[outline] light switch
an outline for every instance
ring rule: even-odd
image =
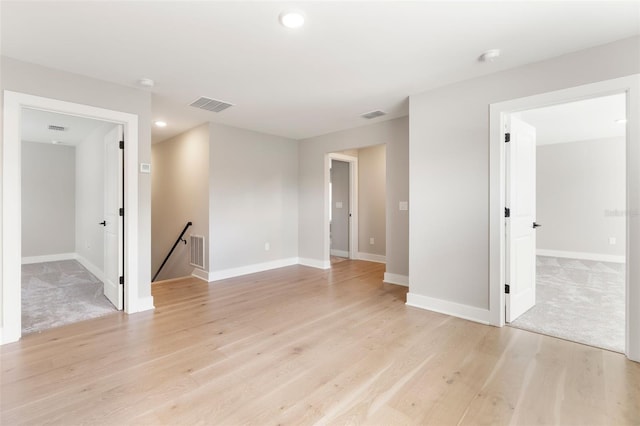
[[[336,202],[336,208],[340,209],[343,208],[343,203],[341,202]]]
[[[617,241],[618,240],[614,237],[609,237],[609,244],[612,245],[616,245]]]
[[[408,209],[408,201],[400,201],[399,204],[399,210],[402,211],[407,211]]]
[[[147,163],[140,163],[140,173],[144,173],[149,174],[151,171],[151,164]]]

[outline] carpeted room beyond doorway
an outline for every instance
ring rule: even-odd
[[[75,260],[60,261],[22,265],[22,333],[26,334],[98,317],[112,313],[117,312],[115,308],[103,294],[103,283]]]

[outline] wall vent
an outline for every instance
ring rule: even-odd
[[[57,131],[66,131],[67,129],[67,128],[63,126],[53,125],[48,125],[48,129],[50,130]]]
[[[218,113],[234,105],[233,104],[226,102],[218,100],[205,97],[201,97],[196,100],[190,104],[190,106]]]
[[[386,115],[386,113],[380,110],[375,110],[377,111],[366,112],[368,113],[361,114],[361,117],[367,119],[372,119],[381,116]]]
[[[190,235],[190,265],[203,269],[205,269],[205,240],[204,236],[194,235]]]

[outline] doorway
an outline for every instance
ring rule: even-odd
[[[506,296],[506,321],[515,327],[619,352],[624,352],[625,308],[625,218],[622,212],[626,211],[625,188],[625,94],[616,94],[522,111],[509,115],[507,123],[510,140],[506,145],[507,190],[505,195],[509,213],[506,222],[506,261],[508,290]]]
[[[147,309],[146,300],[142,301],[138,289],[138,176],[137,172],[138,146],[138,120],[137,115],[8,91],[4,91],[3,159],[2,170],[3,175],[2,232],[2,344],[19,340],[21,336],[21,280],[22,276],[21,267],[22,237],[21,233],[22,213],[21,186],[22,110],[26,108],[53,112],[109,122],[123,126],[125,150],[124,157],[124,207],[126,214],[124,224],[124,236],[123,283],[125,295],[123,305],[125,312],[131,313]]]
[[[356,259],[358,251],[358,160],[357,156],[341,153],[329,153],[328,157],[329,169],[329,186],[328,190],[329,206],[329,251],[331,263],[336,263],[342,259]]]

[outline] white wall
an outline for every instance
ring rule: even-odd
[[[371,147],[358,149],[358,222],[359,228],[358,232],[359,240],[358,252],[385,256],[386,252],[386,155],[385,144]],[[374,238],[374,244],[370,243],[370,238]]]
[[[4,90],[12,91],[104,108],[138,115],[138,161],[149,163],[151,159],[151,118],[151,94],[146,91],[134,89],[82,76],[24,62],[2,56],[0,63],[0,72],[2,76],[0,87],[4,98]],[[150,175],[140,174],[138,192],[138,220],[139,224],[138,235],[139,254],[138,263],[138,288],[140,298],[149,300],[151,295],[150,276],[150,224],[151,220],[150,212],[151,206]]]
[[[325,206],[325,157],[327,153],[385,144],[387,156],[386,168],[387,208],[387,222],[386,271],[390,273],[407,276],[409,272],[408,263],[408,211],[398,211],[398,201],[408,201],[408,169],[409,121],[408,116],[365,126],[302,140],[299,146],[300,183],[299,188],[299,253],[301,258],[310,260],[317,264],[324,262],[325,244],[325,230],[324,223],[327,206]]]
[[[489,104],[633,74],[640,72],[640,38],[635,37],[541,62],[443,87],[410,97],[410,197],[410,248],[410,293],[434,299],[482,309],[489,309]]]
[[[152,269],[154,275],[188,221],[194,224],[189,228],[184,237],[189,243],[189,235],[204,235],[206,244],[209,238],[209,128],[208,122],[163,142],[152,145]],[[168,279],[191,275],[194,269],[190,264],[190,245],[180,243],[156,280]],[[209,269],[205,258],[205,270]]]
[[[76,221],[75,208],[76,197],[75,184],[76,180],[75,169],[76,149],[72,146],[66,146],[22,141],[22,189],[22,258],[27,257],[75,253],[75,225]]]
[[[337,250],[344,252],[349,252],[349,235],[350,209],[350,166],[348,162],[336,160],[332,160],[331,174],[332,190],[332,203],[331,207],[332,211],[331,228],[331,251]],[[338,207],[338,203],[341,203],[341,207]]]
[[[209,201],[210,220],[209,265],[214,277],[234,268],[245,268],[268,263],[272,265],[287,259],[294,262],[298,255],[298,143],[294,140],[216,124],[210,123],[210,146]],[[270,249],[265,251],[265,243],[270,243]]]
[[[610,138],[537,146],[537,222],[543,225],[537,232],[537,249],[542,250],[585,253],[605,259],[609,256],[624,256],[625,252],[625,183],[626,176],[625,157],[625,138]],[[609,245],[609,237],[616,237],[616,245]]]
[[[104,138],[107,133],[113,129],[113,124],[105,123],[91,134],[76,147],[76,231],[75,252],[80,256],[100,271],[104,271],[104,227],[98,224],[104,220]]]

